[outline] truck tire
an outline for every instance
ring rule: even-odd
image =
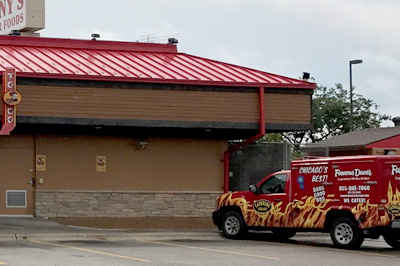
[[[224,236],[230,239],[239,239],[243,237],[247,232],[246,224],[245,223],[242,217],[238,212],[234,211],[228,211],[223,217],[221,221],[221,228],[223,232]]]
[[[393,231],[395,230],[388,230],[383,233],[383,237],[386,243],[395,249],[400,249],[400,234],[399,230]]]
[[[292,229],[288,228],[283,229],[277,228],[279,229],[274,229],[272,230],[273,236],[276,240],[278,240],[282,241],[287,240],[295,236],[296,235],[296,231]]]
[[[332,241],[336,247],[346,249],[358,249],[364,241],[364,237],[362,231],[358,227],[356,223],[351,219],[344,217],[340,217],[333,222],[330,233]]]

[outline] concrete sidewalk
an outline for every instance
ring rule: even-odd
[[[109,239],[116,238],[120,239],[139,238],[155,238],[159,239],[165,237],[170,238],[189,238],[194,236],[209,237],[214,236],[219,234],[217,229],[179,229],[175,228],[171,229],[101,229],[64,225],[55,222],[40,218],[22,218],[0,217],[0,240],[20,240],[29,239],[64,240],[97,239]]]

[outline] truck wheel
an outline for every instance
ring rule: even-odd
[[[291,238],[295,236],[296,235],[296,231],[292,229],[286,228],[288,229],[274,229],[272,230],[273,234],[273,237],[278,240],[286,240]]]
[[[234,211],[228,211],[223,217],[221,222],[221,226],[223,233],[227,238],[234,239],[239,239],[244,236],[247,231],[247,229],[244,221],[242,217],[238,212]]]
[[[336,247],[350,249],[356,249],[360,247],[364,240],[364,237],[361,230],[358,227],[354,221],[348,218],[342,217],[335,220],[332,225],[330,234],[333,242]]]
[[[395,249],[400,249],[400,233],[397,229],[397,231],[392,230],[388,230],[383,233],[383,237],[386,243]]]

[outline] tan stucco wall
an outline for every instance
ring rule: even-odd
[[[37,190],[109,190],[152,191],[221,191],[223,183],[223,153],[226,149],[226,141],[220,140],[201,140],[153,138],[147,139],[148,144],[145,150],[139,150],[137,144],[140,139],[125,137],[97,136],[74,136],[38,135],[36,142],[37,155],[46,155],[47,164],[46,171],[37,171],[37,180],[43,179],[43,184],[37,184]],[[96,172],[96,156],[106,156],[107,172]]]
[[[34,144],[34,140],[33,136],[21,135],[12,135],[10,136],[0,136],[0,215],[32,215],[33,211],[33,190],[32,185],[28,183],[30,182],[34,176],[34,154],[33,150]],[[26,207],[6,207],[6,191],[9,190],[26,191]]]

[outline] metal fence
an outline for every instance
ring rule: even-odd
[[[230,182],[229,186],[231,191],[238,190],[247,190],[250,184],[258,183],[262,178],[271,173],[277,171],[290,168],[290,149],[288,143],[284,142],[278,143],[259,143],[248,145],[231,154],[230,159],[230,170],[229,174],[230,178]]]
[[[330,155],[329,146],[323,145],[316,143],[311,143],[304,145],[300,145],[299,149],[301,152],[303,156],[323,157],[327,157]]]
[[[241,190],[247,190],[250,184],[256,184],[264,177],[269,174],[284,169],[290,169],[290,162],[293,160],[306,157],[325,157],[329,156],[329,146],[318,144],[311,144],[294,146],[284,142],[273,143],[269,142],[262,142],[245,146],[230,155],[229,176],[230,181],[229,185],[230,191]]]

